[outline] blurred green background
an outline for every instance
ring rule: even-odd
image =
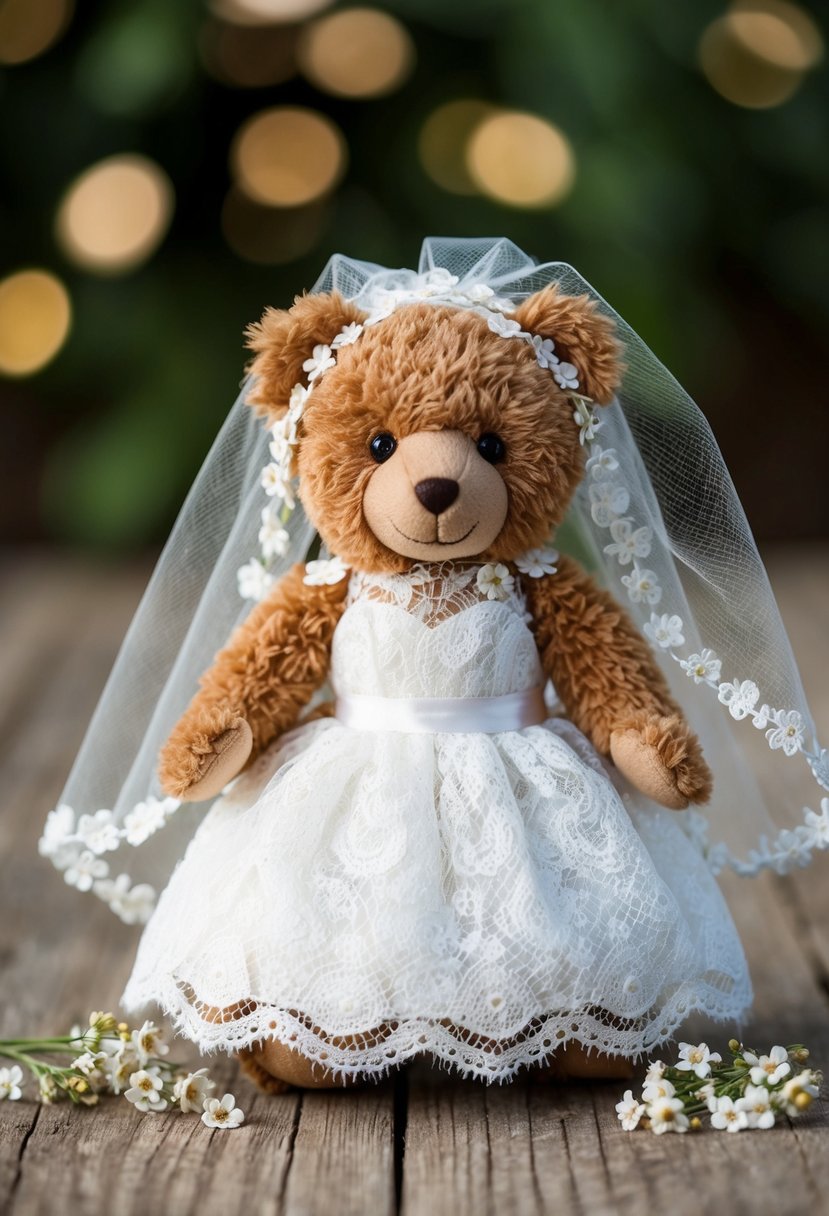
[[[0,0],[0,534],[4,540],[50,540],[119,551],[160,543],[232,399],[243,367],[242,330],[268,304],[284,305],[313,281],[333,251],[390,265],[414,265],[422,235],[507,235],[541,260],[569,260],[628,319],[701,404],[715,429],[757,535],[764,540],[829,534],[825,373],[829,304],[829,83],[824,56],[825,10],[774,0],[395,0],[362,7],[310,0],[85,0]]]

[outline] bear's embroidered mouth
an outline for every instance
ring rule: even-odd
[[[453,546],[461,543],[467,539],[474,531],[478,526],[478,520],[473,524],[468,531],[459,537],[451,540],[442,540],[438,538],[428,539],[424,540],[411,537],[405,533],[395,524],[393,520],[390,520],[391,524],[400,535],[409,542],[420,545],[428,545]]]

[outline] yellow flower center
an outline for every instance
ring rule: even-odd
[[[229,1113],[224,1107],[221,1106],[214,1111],[213,1117],[216,1122],[223,1122],[227,1120]]]
[[[146,1077],[141,1080],[139,1084],[139,1088],[148,1093],[152,1091],[154,1087],[151,1077]]]
[[[695,668],[694,674],[701,677],[705,676],[705,668],[702,664],[698,664]]]

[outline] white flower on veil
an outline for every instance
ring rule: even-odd
[[[237,574],[239,594],[244,599],[260,601],[266,597],[274,582],[273,576],[267,572],[262,562],[257,559],[253,559],[238,570]]]
[[[705,648],[699,653],[695,653],[680,661],[680,667],[695,684],[706,683],[715,688],[720,678],[721,670],[721,662],[716,656],[713,650]]]
[[[615,556],[621,565],[628,565],[633,559],[648,557],[651,551],[652,529],[645,525],[634,530],[629,519],[614,519],[610,524],[610,532],[614,542],[604,547],[604,552],[609,556]]]
[[[741,720],[752,713],[759,697],[759,688],[752,680],[741,681],[736,680],[732,682],[724,682],[719,685],[718,692],[718,700],[728,708],[730,714],[736,720]]]
[[[597,484],[590,484],[589,495],[591,503],[591,514],[594,521],[599,527],[607,527],[627,510],[630,500],[630,496],[626,487],[620,484],[602,481]]]
[[[111,810],[102,809],[90,814],[82,815],[79,820],[77,828],[77,837],[82,845],[96,855],[117,849],[120,842],[120,835]]]
[[[654,572],[647,569],[642,569],[636,565],[630,575],[622,576],[621,580],[627,589],[628,595],[632,603],[646,603],[653,606],[659,603],[662,595],[662,589]]]
[[[778,710],[773,713],[774,726],[766,732],[766,738],[772,750],[782,749],[785,755],[793,756],[801,749],[805,728],[801,714],[795,710],[784,711]]]
[[[665,614],[659,615],[652,613],[649,623],[644,626],[644,632],[651,642],[663,649],[684,644],[684,637],[682,631],[682,620],[678,615]]]

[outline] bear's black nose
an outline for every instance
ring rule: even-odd
[[[417,483],[414,487],[415,492],[420,502],[425,508],[436,516],[440,514],[451,506],[458,496],[460,487],[457,481],[443,478],[428,478]]]

